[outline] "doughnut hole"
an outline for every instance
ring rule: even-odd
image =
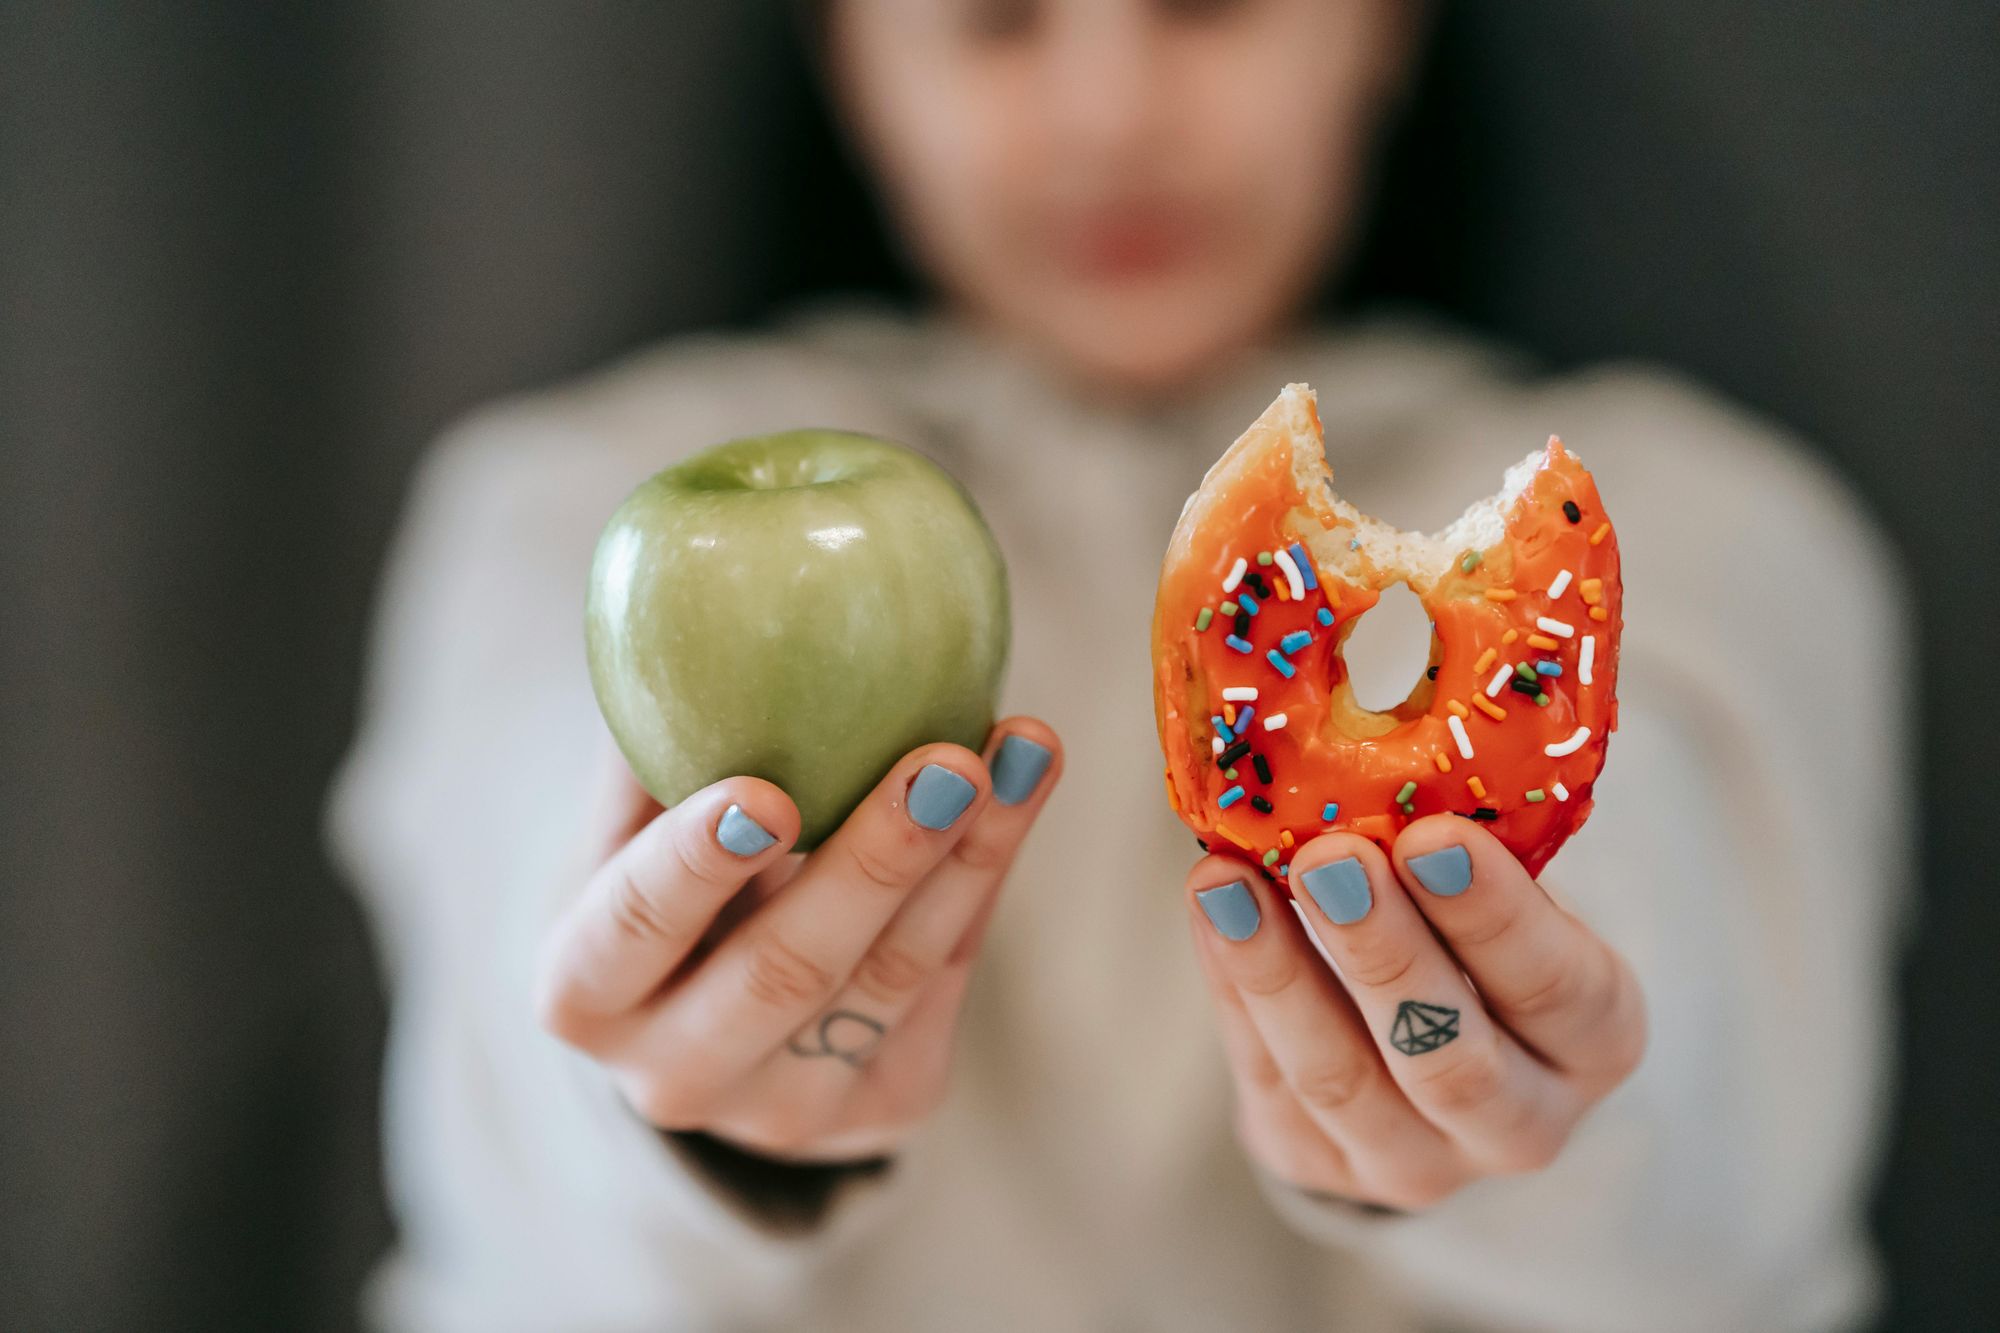
[[[1406,582],[1398,581],[1384,588],[1377,604],[1342,627],[1338,653],[1346,668],[1344,683],[1336,687],[1328,703],[1341,730],[1356,736],[1381,735],[1406,718],[1423,712],[1433,688],[1425,673],[1437,657],[1438,647],[1427,610]]]

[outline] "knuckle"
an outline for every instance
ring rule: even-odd
[[[1234,977],[1235,983],[1244,994],[1260,998],[1268,998],[1276,995],[1291,985],[1298,975],[1296,959],[1286,950],[1273,950],[1269,957],[1258,960],[1242,968]]]
[[[934,970],[930,963],[907,948],[886,939],[880,939],[864,956],[856,968],[853,983],[861,992],[883,1005],[897,1005],[921,987]]]
[[[1293,1092],[1309,1110],[1325,1114],[1338,1114],[1350,1106],[1366,1091],[1372,1080],[1369,1068],[1357,1061],[1339,1061],[1315,1066],[1301,1073],[1293,1085]]]
[[[1276,1092],[1285,1086],[1285,1077],[1281,1068],[1267,1051],[1260,1047],[1244,1055],[1243,1078],[1250,1088],[1260,1093],[1268,1094]]]
[[[1495,945],[1520,925],[1523,918],[1523,913],[1518,903],[1494,915],[1489,919],[1449,933],[1454,945],[1467,949],[1482,949]]]
[[[750,951],[745,969],[744,987],[754,1000],[775,1009],[786,1010],[808,1006],[832,991],[834,979],[826,968],[768,929]]]
[[[1480,1046],[1467,1051],[1451,1062],[1420,1074],[1417,1080],[1418,1093],[1429,1105],[1446,1114],[1465,1114],[1487,1109],[1501,1096],[1504,1086],[1504,1075],[1496,1053],[1488,1047]]]
[[[609,904],[610,919],[617,932],[628,941],[640,944],[650,944],[668,936],[672,925],[659,906],[629,870],[620,869],[613,881]]]
[[[1584,997],[1588,984],[1578,969],[1564,966],[1557,961],[1549,964],[1545,973],[1526,984],[1520,992],[1508,997],[1505,1006],[1510,1015],[1524,1019],[1542,1019],[1575,1009]]]
[[[647,1077],[624,1089],[624,1095],[634,1111],[648,1123],[665,1130],[691,1130],[704,1128],[706,1123],[705,1098],[681,1081],[658,1077]]]
[[[1420,955],[1412,941],[1392,938],[1353,950],[1343,962],[1343,968],[1349,978],[1358,984],[1373,989],[1393,987],[1403,981],[1416,966]]]
[[[1408,1212],[1416,1212],[1433,1208],[1455,1194],[1466,1183],[1464,1177],[1455,1172],[1435,1171],[1416,1171],[1402,1174],[1376,1193],[1378,1201],[1389,1207]]]
[[[956,843],[949,854],[949,859],[981,876],[995,874],[1005,870],[1012,860],[1014,849],[1012,840],[975,831],[967,834]]]
[[[569,1045],[581,1048],[591,1039],[595,1025],[573,1000],[568,986],[562,978],[544,978],[538,983],[534,998],[534,1011],[537,1024],[546,1033]]]
[[[900,893],[909,887],[911,877],[902,864],[908,859],[900,854],[903,848],[893,847],[886,852],[866,841],[857,839],[849,849],[849,860],[852,871],[863,883],[884,891]]]

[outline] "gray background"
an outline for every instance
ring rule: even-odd
[[[0,1326],[10,1329],[347,1328],[357,1279],[387,1234],[374,1153],[375,1066],[384,1014],[361,927],[317,847],[320,793],[347,736],[372,579],[414,454],[449,416],[487,395],[561,376],[644,339],[717,321],[748,321],[799,290],[896,276],[814,118],[781,11],[755,3],[268,3],[23,5],[0,3],[0,1159]],[[2000,419],[2000,24],[1990,3],[1447,2],[1433,66],[1392,170],[1374,239],[1345,296],[1421,296],[1563,363],[1638,353],[1683,366],[1810,435],[1857,484],[1910,552],[1924,628],[1880,696],[1922,689],[1926,731],[1925,927],[1909,969],[1905,1090],[1879,1215],[1897,1283],[1894,1327],[1960,1328],[2000,1320],[1995,1126],[2000,1124],[1996,797],[1994,423]]]

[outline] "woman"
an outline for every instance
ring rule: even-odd
[[[397,989],[390,1075],[390,1163],[404,1234],[373,1301],[384,1326],[424,1330],[708,1328],[1809,1328],[1860,1318],[1873,1280],[1860,1214],[1884,1062],[1886,944],[1904,874],[1905,731],[1876,701],[1902,636],[1901,599],[1884,543],[1792,444],[1675,379],[1635,368],[1536,382],[1495,351],[1425,327],[1301,328],[1304,299],[1349,232],[1372,140],[1406,64],[1409,9],[1393,0],[835,0],[821,14],[828,72],[848,124],[939,303],[926,320],[826,311],[759,338],[689,340],[472,418],[426,462],[392,569],[365,729],[335,795],[334,834],[377,919]],[[1587,459],[1618,518],[1629,581],[1622,724],[1594,819],[1537,886],[1482,829],[1449,817],[1412,824],[1390,856],[1343,834],[1316,839],[1292,859],[1299,906],[1343,971],[1337,980],[1270,886],[1219,856],[1197,860],[1159,792],[1146,659],[1151,592],[1171,520],[1206,465],[1289,379],[1316,386],[1344,493],[1406,527],[1436,527],[1552,430]],[[966,481],[1009,556],[1017,634],[1003,720],[981,755],[939,744],[909,754],[830,842],[799,864],[791,799],[757,778],[729,778],[663,813],[637,789],[598,722],[580,652],[580,592],[597,529],[634,483],[699,445],[810,422],[875,432],[922,447]],[[1416,1057],[1392,1049],[1386,1017],[1411,996],[1461,1010],[1460,1038]]]

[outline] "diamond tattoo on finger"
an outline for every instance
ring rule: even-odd
[[[1399,1006],[1388,1038],[1394,1048],[1405,1055],[1414,1056],[1433,1051],[1457,1038],[1459,1034],[1459,1010],[1447,1007],[1414,1001],[1403,1001]]]

